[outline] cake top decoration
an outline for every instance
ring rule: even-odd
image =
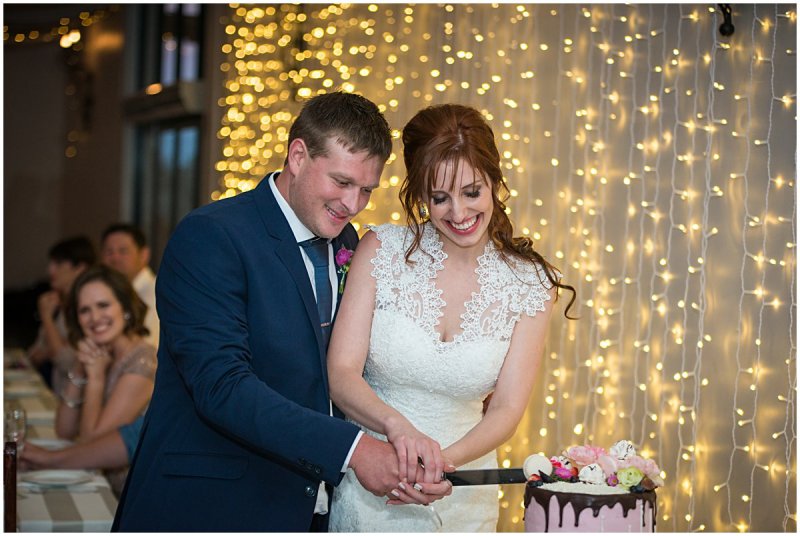
[[[596,462],[583,467],[579,472],[578,477],[581,482],[600,485],[605,483],[606,477],[600,466]]]
[[[619,460],[625,460],[636,454],[635,448],[631,442],[627,440],[621,440],[613,444],[608,452],[616,459]]]
[[[523,468],[523,472],[526,478],[529,479],[534,475],[539,476],[541,472],[548,475],[553,471],[553,466],[549,459],[543,455],[539,454],[532,454],[524,461]]]
[[[541,455],[532,455],[525,462],[524,471],[527,478],[537,486],[557,482],[582,483],[615,488],[622,492],[640,493],[656,489],[664,484],[660,470],[656,463],[637,454],[635,446],[629,440],[621,440],[616,442],[608,449],[591,445],[573,446],[567,449],[559,456],[554,456],[549,459]]]

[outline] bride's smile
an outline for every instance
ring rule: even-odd
[[[491,188],[482,176],[476,175],[475,170],[462,158],[455,164],[450,161],[442,163],[438,166],[435,183],[428,202],[430,209],[430,220],[440,233],[445,244],[445,249],[449,249],[448,244],[467,249],[476,248],[480,253],[488,240],[488,227],[493,211]]]

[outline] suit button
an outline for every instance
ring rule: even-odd
[[[314,470],[315,474],[320,475],[321,473],[321,468],[317,467],[315,467]]]
[[[312,497],[316,495],[317,491],[318,490],[314,487],[310,485],[309,485],[305,487],[305,493],[308,497]]]

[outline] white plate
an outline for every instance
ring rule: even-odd
[[[73,443],[70,441],[62,439],[48,438],[29,438],[25,442],[47,450],[57,450],[65,448],[71,446]]]
[[[14,385],[6,386],[3,391],[4,398],[9,399],[13,399],[38,396],[39,390],[35,385],[22,385],[16,384]]]
[[[65,487],[88,482],[93,479],[92,474],[86,471],[80,470],[40,470],[20,474],[21,480],[41,486],[54,487]]]

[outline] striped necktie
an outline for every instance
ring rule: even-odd
[[[327,348],[331,332],[332,293],[329,272],[329,250],[327,240],[318,237],[298,243],[304,250],[313,264],[314,268],[317,307],[323,338],[324,348]]]

